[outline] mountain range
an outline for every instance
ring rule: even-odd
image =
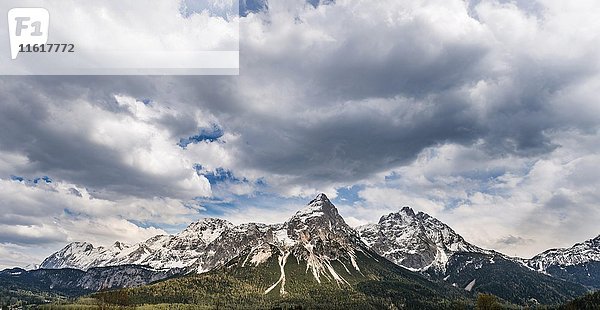
[[[529,260],[507,256],[495,251],[483,249],[466,241],[449,226],[423,212],[415,213],[410,207],[404,207],[398,212],[382,216],[378,223],[357,227],[357,230],[366,244],[379,254],[399,265],[426,275],[433,279],[445,281],[466,290],[493,294],[514,303],[521,304],[541,302],[548,304],[560,302],[561,297],[549,292],[549,287],[561,291],[577,290],[573,286],[566,284],[565,280],[598,289],[598,273],[592,273],[582,281],[578,281],[569,273],[563,277],[549,271],[556,267],[562,270],[577,263],[580,268],[591,268],[598,265],[599,257],[589,254],[600,250],[599,244],[587,242],[576,251],[568,249],[558,250],[565,253],[562,260],[556,257],[548,257],[545,266],[553,267],[539,270],[532,268],[541,258],[541,254]]]
[[[353,296],[351,306],[372,307],[413,304],[427,299],[423,307],[434,307],[471,298],[475,293],[489,293],[499,297],[504,302],[515,304],[557,304],[584,294],[589,289],[599,289],[600,236],[570,248],[549,250],[530,259],[513,258],[494,251],[480,248],[466,241],[449,226],[422,212],[416,213],[408,207],[381,217],[378,223],[352,228],[347,224],[327,197],[322,193],[282,224],[269,225],[256,223],[234,225],[224,220],[209,218],[194,222],[177,235],[160,235],[130,246],[117,241],[111,247],[96,247],[86,242],[74,242],[45,259],[37,271],[10,270],[0,273],[0,284],[10,283],[39,292],[44,290],[69,296],[77,296],[99,290],[138,286],[165,279],[157,283],[128,290],[131,301],[177,302],[200,294],[211,295],[204,291],[189,292],[189,296],[175,295],[171,300],[168,293],[159,300],[149,291],[158,290],[164,293],[165,287],[183,287],[182,282],[199,281],[198,289],[216,281],[231,281],[230,286],[241,287],[246,292],[243,296],[259,303],[281,302],[280,298],[301,304],[314,303],[319,300],[306,300],[306,294],[327,294],[341,303],[339,292]],[[86,277],[86,281],[72,280],[74,272],[79,279]],[[186,289],[176,290],[185,295]]]

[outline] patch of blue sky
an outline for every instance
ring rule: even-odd
[[[248,195],[231,195],[227,197],[215,197],[211,198],[199,197],[196,198],[197,203],[205,209],[201,213],[202,217],[216,217],[223,218],[226,214],[240,210],[241,211],[248,208],[252,208],[268,210],[275,210],[279,209],[284,205],[297,205],[297,209],[300,209],[306,205],[308,201],[306,198],[296,197],[285,197],[269,192],[255,192]],[[264,219],[255,219],[254,222],[264,222]]]
[[[68,208],[64,208],[63,211],[64,214],[71,217],[78,217],[80,214],[71,210]]]
[[[230,195],[227,197],[197,197],[188,203],[188,208],[198,210],[197,215],[192,214],[186,219],[176,224],[161,223],[154,221],[149,221],[130,219],[126,220],[141,228],[158,228],[163,230],[170,234],[176,234],[182,231],[191,223],[199,220],[203,218],[226,218],[229,213],[236,212],[242,212],[247,208],[254,208],[268,210],[275,210],[285,205],[293,205],[298,206],[294,209],[300,209],[306,205],[308,201],[306,198],[298,197],[283,197],[273,193],[263,192],[256,192],[249,195]],[[64,209],[65,214],[73,217],[77,217],[81,215],[68,209]],[[358,189],[355,187],[351,187],[347,191],[349,198],[355,195],[352,193]],[[266,219],[256,218],[252,222],[266,222]],[[290,211],[289,216],[292,216],[294,211]]]
[[[307,3],[311,4],[315,8],[321,5],[328,5],[335,4],[335,0],[307,0]]]
[[[147,98],[142,98],[140,99],[136,99],[136,101],[141,102],[145,105],[150,105],[153,101],[151,99]]]
[[[219,140],[224,134],[224,130],[215,124],[214,124],[209,128],[201,128],[198,134],[185,138],[181,138],[178,144],[181,148],[186,149],[188,145],[203,142],[215,142]]]
[[[266,188],[268,185],[264,178],[260,178],[252,182],[245,178],[238,178],[231,170],[220,167],[217,168],[213,171],[203,169],[205,168],[200,164],[196,163],[193,167],[198,175],[203,176],[207,179],[212,186],[213,186],[225,183],[231,183],[235,184],[246,183],[246,184],[253,183],[252,185],[257,188],[262,189]]]
[[[186,18],[188,18],[195,14],[200,14],[205,12],[212,16],[218,16],[223,18],[229,20],[231,16],[235,16],[239,15],[244,17],[251,13],[258,13],[267,11],[269,7],[267,0],[185,0],[181,0],[180,10],[180,14]],[[328,5],[335,4],[335,0],[306,0],[306,2],[316,8],[321,5]]]
[[[11,175],[10,178],[12,181],[21,182],[29,184],[39,184],[43,182],[44,183],[51,183],[54,181],[49,176],[35,177],[37,178],[29,179],[28,178],[21,176]]]
[[[353,185],[353,186],[337,188],[337,197],[331,201],[335,204],[354,204],[360,202],[364,202],[364,200],[359,196],[359,192],[365,189],[365,185]]]
[[[255,185],[259,187],[264,187],[268,186],[267,182],[264,178],[260,178],[255,181]]]
[[[197,197],[193,199],[198,205],[202,207],[202,211],[199,212],[199,216],[204,217],[215,217],[220,218],[225,215],[227,210],[235,209],[240,207],[240,201],[232,200],[228,198],[212,197]]]
[[[384,177],[385,182],[386,181],[389,181],[398,180],[402,178],[402,175],[399,173],[394,171]]]
[[[268,10],[268,1],[266,0],[239,0],[239,14],[244,17],[250,14],[251,13],[256,13],[263,12]]]
[[[201,14],[205,12],[211,16],[220,17],[228,21],[231,17],[239,15],[240,6],[239,1],[235,0],[181,0],[179,11],[183,17],[188,18],[195,14]]]
[[[174,224],[158,223],[150,221],[143,221],[131,219],[127,219],[127,221],[141,228],[147,229],[148,228],[157,228],[161,229],[165,231],[169,234],[176,234],[180,232],[187,227],[190,223],[185,222],[185,223]]]
[[[201,174],[209,181],[211,185],[215,185],[219,183],[230,182],[237,183],[247,181],[245,180],[241,180],[235,177],[231,170],[225,169],[220,167],[215,169],[215,171],[211,171],[203,173]]]
[[[201,175],[204,168],[201,164],[197,163],[196,162],[193,166],[193,167],[198,175]]]
[[[462,205],[469,204],[469,201],[465,199],[461,198],[450,198],[443,201],[444,209],[451,210],[459,207]]]
[[[503,183],[497,179],[489,179],[485,181],[478,181],[474,182],[474,187],[465,190],[467,195],[471,196],[477,193],[481,193],[490,195],[503,197],[507,198],[511,194],[511,190],[500,186]]]
[[[463,172],[456,175],[464,178],[483,181],[487,181],[492,180],[505,175],[507,171],[504,167],[493,167],[486,169],[476,169]]]
[[[41,182],[50,183],[54,182],[53,181],[50,177],[46,176],[41,176],[43,177],[40,177],[33,179],[33,183],[37,184]]]
[[[20,176],[11,175],[10,178],[12,181],[23,182],[25,181],[25,178]]]
[[[533,168],[536,162],[537,161],[526,161],[521,167],[509,169],[505,167],[496,167],[483,170],[474,170],[463,173],[459,176],[472,181],[475,186],[466,190],[467,194],[471,195],[477,192],[504,197],[508,197],[512,191],[508,188],[505,188],[501,185],[506,181],[502,178],[508,175],[519,176],[526,176]]]

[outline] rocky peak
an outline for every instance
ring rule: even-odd
[[[221,228],[224,227],[233,227],[233,224],[226,220],[215,218],[203,218],[199,220],[190,224],[183,232],[191,232],[189,233]]]
[[[328,246],[337,247],[352,248],[356,246],[361,247],[364,245],[358,236],[355,230],[350,227],[339,214],[337,209],[330,201],[325,194],[318,194],[306,207],[299,211],[286,222],[281,228],[275,232],[275,237],[283,244],[291,244],[305,246],[309,244],[313,246],[318,244],[323,249]]]
[[[129,246],[119,241],[116,241],[112,246],[113,249],[120,251],[128,247]]]
[[[317,232],[327,232],[340,233],[348,235],[354,234],[354,231],[345,223],[344,219],[340,216],[336,207],[330,201],[325,194],[319,194],[304,208],[295,213],[284,225],[292,237],[297,235],[301,232],[312,232],[312,236]]]
[[[384,225],[403,226],[418,222],[417,221],[416,216],[412,208],[406,206],[397,212],[391,213],[387,215],[382,216],[379,221],[379,225]]]
[[[61,251],[64,255],[68,255],[76,253],[90,251],[94,249],[93,245],[87,242],[73,242],[69,244]]]
[[[205,218],[192,223],[184,230],[180,233],[176,235],[177,243],[194,243],[197,245],[205,245],[211,243],[221,235],[225,231],[233,228],[235,226],[228,221],[215,218]]]
[[[585,245],[596,249],[600,249],[600,235],[599,235],[594,238],[586,241],[584,243]]]
[[[398,213],[407,216],[411,217],[415,217],[415,213],[414,213],[413,209],[408,206],[404,206]]]
[[[331,202],[326,195],[327,194],[321,193],[314,198],[314,199],[309,202],[309,205],[314,203],[317,202],[321,202],[326,203],[330,205],[332,204]]]
[[[600,235],[581,243],[578,243],[569,248],[560,248],[547,250],[533,257],[528,263],[529,266],[540,271],[545,271],[552,266],[569,266],[586,263],[594,261],[600,261]]]
[[[306,207],[298,211],[293,217],[308,218],[321,216],[325,216],[334,218],[339,216],[337,209],[331,202],[325,194],[321,193],[312,200],[309,203]]]
[[[73,268],[88,269],[91,260],[94,260],[97,255],[102,252],[106,252],[106,249],[102,247],[95,247],[91,244],[86,242],[72,242],[59,251],[53,254],[44,260],[40,266],[40,268]],[[110,256],[114,256],[111,249]],[[84,261],[83,263],[79,264],[80,261]]]
[[[382,216],[378,224],[362,226],[357,228],[363,241],[381,255],[402,266],[415,270],[423,270],[431,268],[443,269],[450,256],[459,251],[478,252],[485,251],[468,243],[448,226],[440,221],[422,212],[415,213],[410,207],[404,207],[397,212]]]

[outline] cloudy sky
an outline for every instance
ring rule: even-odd
[[[136,242],[160,233],[174,233],[201,217],[220,217],[239,223],[251,221],[282,222],[319,192],[327,193],[351,226],[374,222],[382,215],[409,206],[439,218],[476,245],[527,258],[547,248],[568,246],[600,234],[600,50],[600,1],[526,0],[511,1],[491,0],[339,0],[335,1],[271,0],[266,8],[261,1],[247,1],[250,12],[240,19],[240,76],[152,77],[0,77],[0,267],[39,263],[44,257],[73,241],[87,241],[100,245],[119,241]]]

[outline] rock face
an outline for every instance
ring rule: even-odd
[[[363,241],[374,251],[401,266],[416,271],[424,271],[432,268],[438,270],[444,271],[450,257],[455,253],[460,252],[491,253],[491,251],[482,249],[467,242],[447,225],[432,217],[422,212],[415,214],[411,208],[405,207],[398,212],[389,214],[381,217],[378,223],[358,227],[357,229]]]
[[[579,283],[596,289],[600,288],[600,235],[583,243],[578,243],[569,248],[551,249],[537,255],[527,261],[527,265],[531,268],[559,278]]]
[[[356,272],[360,272],[360,268],[356,260],[356,252],[366,253],[367,247],[360,239],[357,233],[347,225],[334,206],[324,194],[320,194],[305,207],[294,215],[275,232],[275,239],[284,258],[291,254],[295,257],[307,263],[307,270],[311,272],[316,280],[320,282],[322,276],[331,277],[337,282],[346,282],[340,274],[340,270],[336,271],[332,264],[334,262],[350,262],[351,266],[346,266],[347,269],[352,269]],[[282,265],[282,277],[285,277]]]

